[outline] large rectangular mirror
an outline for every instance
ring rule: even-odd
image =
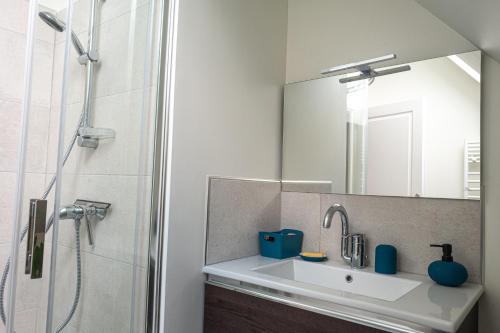
[[[283,132],[283,191],[447,198],[480,199],[480,81],[481,53],[477,51],[408,64],[411,70],[373,78],[342,83],[338,79],[352,78],[354,74],[345,74],[285,85]]]

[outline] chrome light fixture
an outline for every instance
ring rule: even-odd
[[[390,54],[384,56],[353,63],[337,66],[322,70],[321,73],[323,75],[329,75],[353,69],[361,73],[355,76],[345,77],[339,79],[339,83],[344,83],[356,81],[366,79],[373,79],[377,77],[411,70],[411,67],[409,65],[405,65],[377,71],[370,66],[374,64],[396,59],[396,54]]]

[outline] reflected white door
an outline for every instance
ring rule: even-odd
[[[410,196],[418,196],[422,194],[422,125],[420,103],[413,101],[373,107],[369,109],[367,130],[366,177],[366,194],[379,195]]]

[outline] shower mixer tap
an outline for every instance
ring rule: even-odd
[[[37,279],[42,277],[43,265],[43,252],[45,240],[46,226],[46,217],[47,201],[44,199],[30,199],[29,221],[27,230],[28,236],[28,241],[26,254],[25,273],[30,275],[32,279]],[[94,229],[89,217],[95,217],[99,220],[103,220],[107,214],[111,204],[100,202],[77,199],[73,205],[62,207],[59,212],[59,219],[71,219],[77,222],[77,228],[79,228],[81,219],[85,219],[87,226],[89,244],[92,248],[95,244]],[[53,219],[53,215],[49,220],[49,229]]]
[[[93,247],[95,243],[94,231],[94,227],[89,218],[92,217],[96,217],[99,221],[105,218],[111,205],[110,203],[106,203],[100,202],[77,199],[73,205],[66,206],[61,209],[59,215],[60,219],[71,219],[80,221],[82,218],[86,220],[89,244],[89,245]]]

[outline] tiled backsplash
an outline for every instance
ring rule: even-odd
[[[261,230],[277,230],[281,228],[295,228],[304,231],[303,251],[325,251],[331,260],[340,260],[340,219],[337,215],[330,229],[321,229],[321,220],[329,206],[335,203],[344,205],[349,215],[351,233],[365,233],[368,240],[369,265],[373,265],[375,248],[378,244],[393,244],[398,250],[398,262],[399,270],[412,273],[427,274],[427,267],[430,262],[441,258],[441,253],[439,249],[428,247],[432,243],[453,243],[453,255],[456,261],[463,263],[469,271],[469,282],[481,282],[481,210],[479,201],[438,199],[346,195],[290,192],[280,192],[279,182],[250,181],[233,179],[211,178],[209,190],[206,264],[210,264],[258,254],[257,232]]]
[[[210,264],[259,254],[258,241],[258,232],[262,230],[278,230],[280,226],[280,193],[281,187],[279,181],[255,181],[218,178],[214,177],[209,180],[207,228],[207,241],[205,261]]]
[[[433,199],[326,194],[283,192],[281,196],[282,205],[281,212],[281,227],[300,227],[307,235],[304,241],[303,250],[327,252],[330,259],[340,260],[340,248],[341,226],[340,217],[336,216],[330,229],[321,229],[321,219],[332,204],[337,203],[344,205],[349,215],[350,233],[364,233],[368,240],[369,266],[374,264],[375,247],[379,244],[392,244],[398,249],[398,270],[419,274],[427,274],[427,267],[430,262],[441,258],[441,250],[428,247],[432,243],[451,243],[453,247],[453,255],[455,260],[465,265],[469,272],[469,280],[473,282],[481,282],[481,210],[479,201],[465,200]]]

